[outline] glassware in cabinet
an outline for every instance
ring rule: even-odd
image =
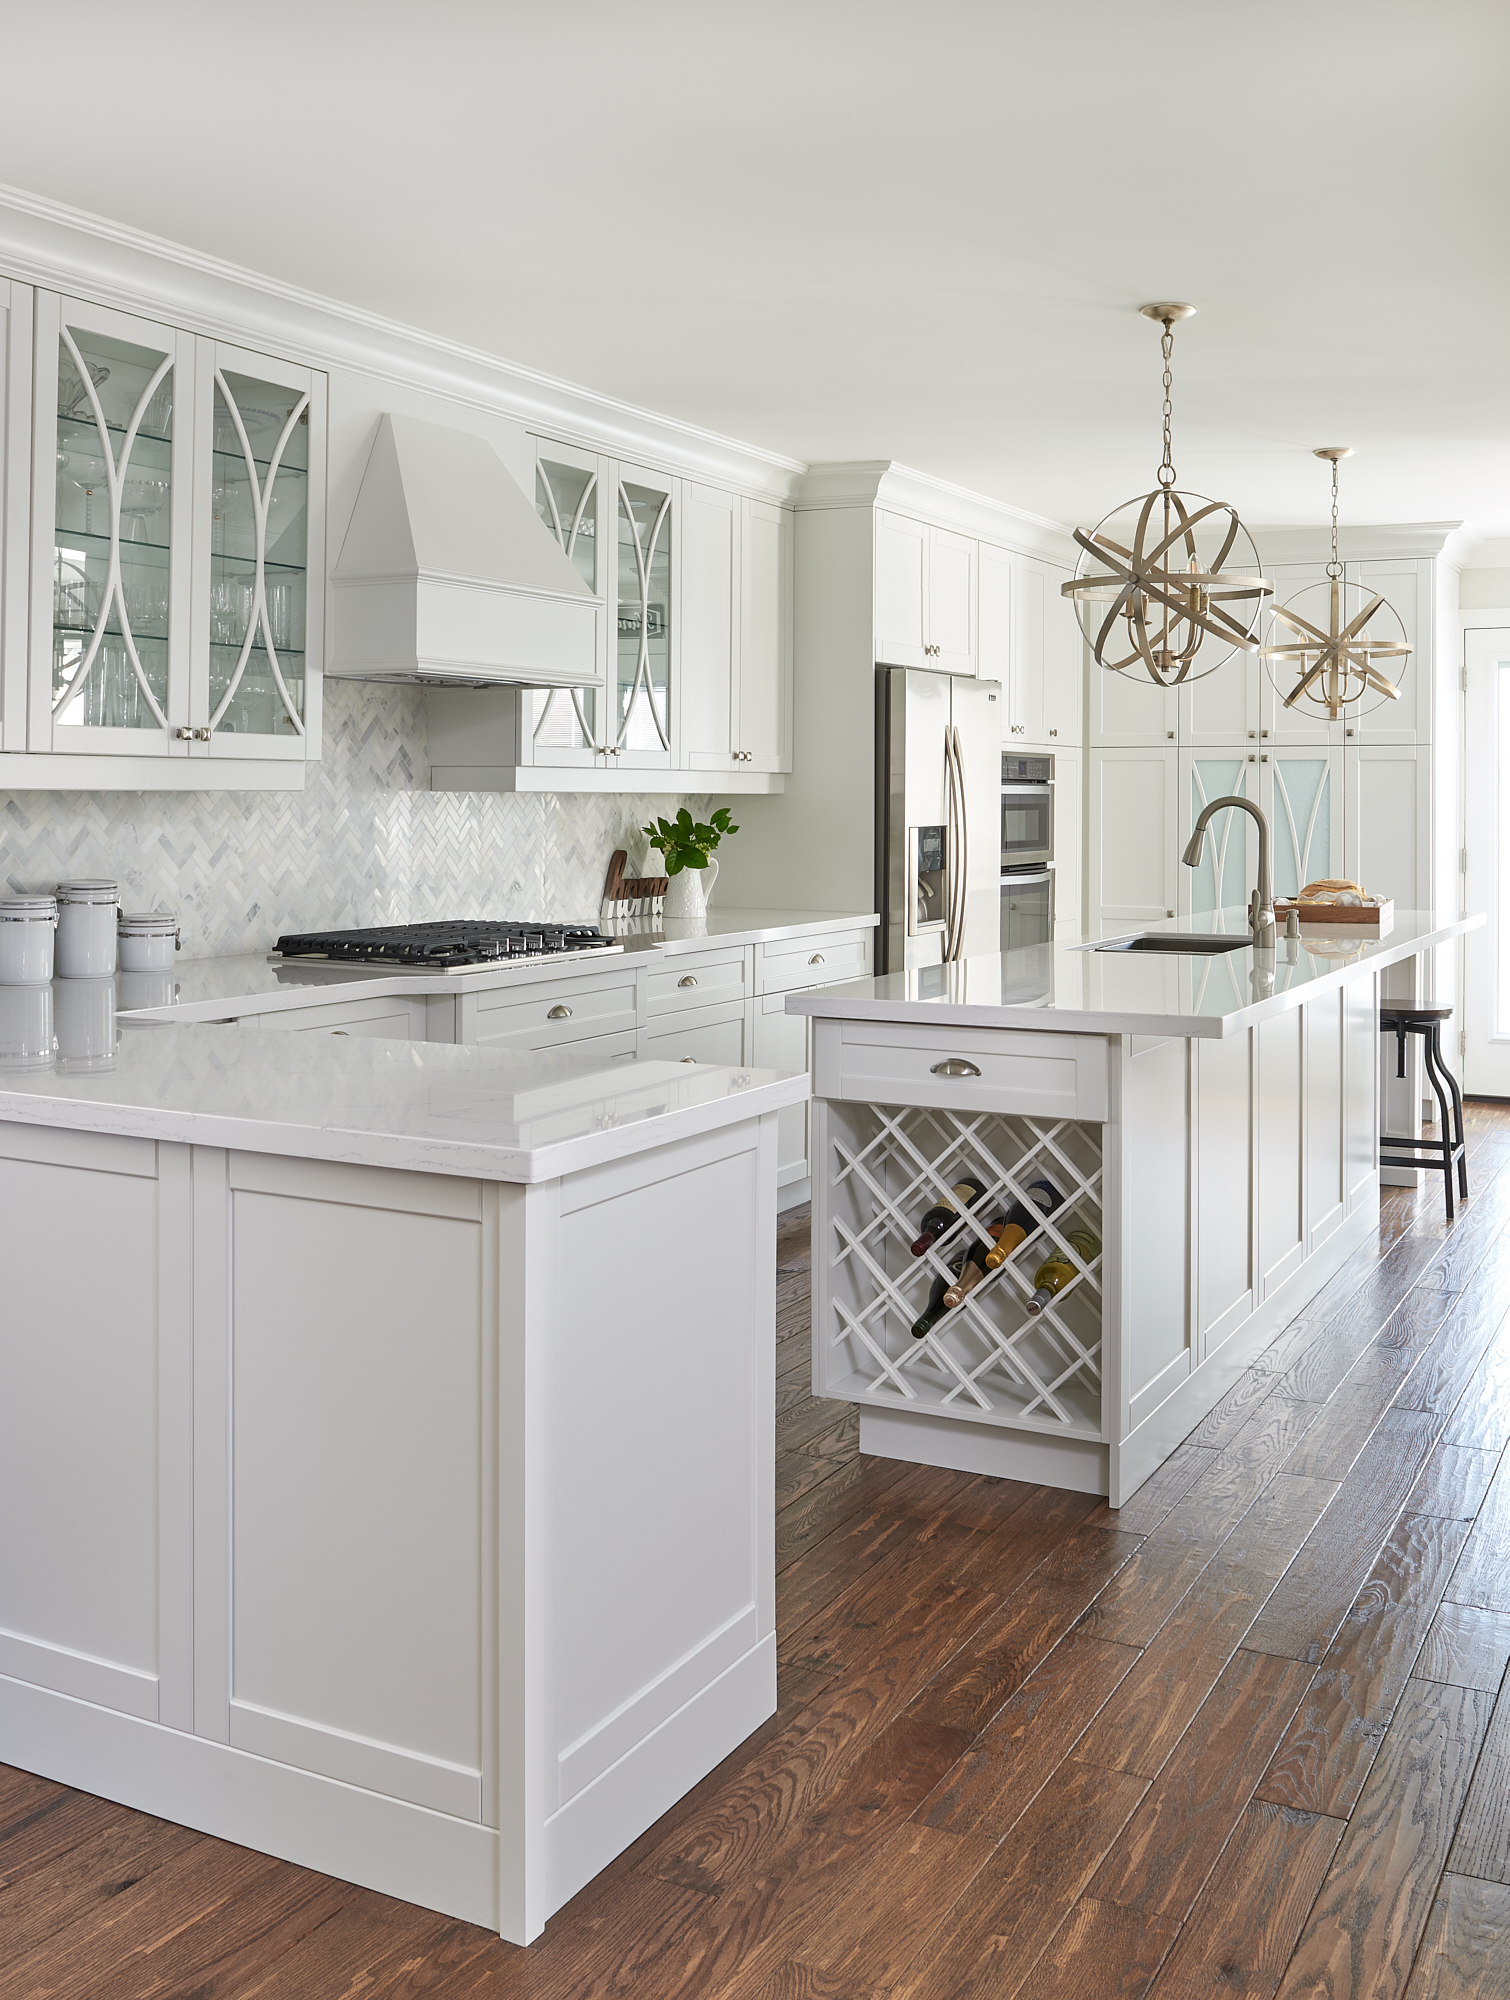
[[[537,441],[534,499],[538,515],[595,594],[603,589],[599,551],[603,544],[602,521],[606,485],[602,460],[543,439]],[[570,766],[601,762],[611,737],[609,708],[601,686],[530,690],[525,699],[525,718],[536,763]]]
[[[677,523],[673,482],[621,465],[616,481],[615,508],[616,537],[614,671],[615,711],[610,745],[624,765],[646,767],[671,764],[674,546]]]

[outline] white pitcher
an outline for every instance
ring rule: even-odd
[[[663,913],[664,932],[670,936],[706,935],[708,903],[719,867],[716,857],[710,856],[704,869],[685,868],[669,878]]]

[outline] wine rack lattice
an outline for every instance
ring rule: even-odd
[[[1073,1121],[827,1102],[829,1144],[825,1288],[815,1332],[828,1344],[819,1364],[827,1392],[867,1405],[905,1408],[1085,1437],[1101,1435],[1102,1255],[1087,1264],[1067,1238],[1078,1227],[1103,1240],[1101,1127]],[[945,1276],[968,1235],[989,1244],[988,1223],[1015,1201],[1032,1210],[1027,1187],[1038,1179],[1050,1181],[1064,1200],[1023,1243],[920,1340],[911,1335],[936,1277]],[[922,1215],[966,1174],[984,1182],[985,1194],[921,1257],[910,1254]],[[1036,1317],[1027,1312],[1035,1272],[1051,1254],[1074,1266],[1076,1275]]]

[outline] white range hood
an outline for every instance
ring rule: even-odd
[[[605,610],[537,514],[492,445],[483,437],[403,416],[383,415],[332,581],[333,633],[327,675],[364,680],[476,685],[560,686],[593,683],[599,676],[599,631]]]

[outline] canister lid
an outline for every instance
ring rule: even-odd
[[[51,894],[0,896],[0,921],[50,921],[56,919],[57,907],[56,898]]]
[[[59,903],[96,904],[113,904],[118,901],[119,891],[116,882],[100,880],[82,880],[58,884],[57,896]]]
[[[119,916],[117,926],[118,934],[149,936],[177,936],[177,919],[175,914],[157,911],[135,913],[123,913]]]

